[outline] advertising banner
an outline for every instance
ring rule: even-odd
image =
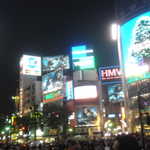
[[[43,101],[44,103],[57,101],[58,100],[62,100],[63,99],[63,95],[62,90],[58,90],[44,95],[43,96]]]
[[[78,109],[76,113],[77,122],[78,126],[96,126],[97,116],[97,111],[96,107],[93,107],[85,106],[83,107]]]
[[[88,85],[86,86],[79,86],[74,88],[74,98],[77,99],[84,99],[97,98],[97,89],[96,85]]]
[[[48,73],[54,71],[62,70],[67,69],[71,68],[70,67],[69,61],[69,57],[67,56],[61,55],[59,56],[47,57],[43,57],[42,64],[42,68],[43,74]]]
[[[43,72],[42,80],[42,84],[43,98],[43,102],[49,102],[61,100],[64,98],[65,92],[65,80],[64,71],[65,69],[69,69],[70,67],[69,61],[69,57],[67,56],[62,55],[58,56],[48,57],[43,57],[42,62],[42,74]]]
[[[120,71],[120,66],[109,66],[107,67],[100,67],[99,70],[99,81],[100,79],[102,83],[105,84],[109,83],[110,85],[113,81],[113,83],[116,82],[121,82],[122,74],[121,69]]]
[[[120,30],[121,34],[122,54],[122,59],[124,67],[125,72],[125,76],[127,80],[128,83],[132,83],[136,81],[145,79],[150,78],[150,12],[148,12],[141,14],[141,15],[134,18],[129,21],[121,26]]]
[[[108,86],[108,98],[110,102],[114,103],[122,101],[124,98],[124,94],[123,89],[121,84],[115,84]]]
[[[20,73],[24,75],[39,76],[41,76],[41,57],[36,56],[24,55],[23,56],[21,59],[20,64]]]
[[[91,49],[87,49],[85,45],[81,45],[83,46],[76,46],[72,47],[72,58],[73,70],[79,70],[90,69],[94,69],[95,67],[95,62],[94,51]]]
[[[63,74],[62,70],[60,70],[56,72],[51,72],[46,74],[42,76],[42,86],[43,94],[45,94],[55,91],[62,89],[64,84],[63,81]]]

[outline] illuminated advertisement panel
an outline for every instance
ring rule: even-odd
[[[46,74],[42,76],[42,88],[43,94],[45,94],[59,90],[61,90],[63,87],[63,72],[64,71],[60,70],[56,72],[51,72]]]
[[[122,54],[122,59],[124,67],[125,73],[126,78],[128,83],[131,83],[140,80],[150,78],[150,12],[146,12],[146,13],[132,19],[126,23],[122,25],[120,30],[121,34]]]
[[[97,89],[96,85],[89,85],[85,86],[78,86],[74,88],[74,98],[77,99],[86,99],[89,98],[87,99],[92,98],[97,98]]]
[[[123,89],[121,84],[115,84],[108,86],[108,95],[109,101],[113,103],[122,101],[124,98],[124,94]]]
[[[84,107],[78,109],[76,113],[77,122],[78,126],[96,126],[97,118],[97,111],[96,107],[91,107],[87,106],[89,107],[84,106]]]
[[[21,74],[26,75],[37,76],[41,76],[41,57],[36,56],[24,55],[23,56],[21,59],[20,63],[20,67],[21,71],[20,69]]]
[[[73,92],[73,81],[67,81],[66,84],[66,99],[69,100],[73,100],[74,99]]]
[[[61,56],[47,57],[43,57],[42,64],[42,69],[43,73],[47,73],[53,71],[68,69],[70,68],[69,59],[69,57],[68,56],[60,55]]]
[[[99,70],[99,78],[102,82],[103,83],[110,82],[121,81],[122,75],[122,73],[120,69],[120,66],[110,66],[106,67],[100,67]]]
[[[43,96],[43,102],[45,103],[52,102],[63,99],[63,95],[62,90],[58,90],[44,95]]]
[[[73,70],[79,70],[90,69],[94,69],[95,67],[95,62],[94,51],[91,49],[87,49],[85,45],[81,45],[83,46],[76,46],[72,47],[72,56]]]

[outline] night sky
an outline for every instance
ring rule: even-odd
[[[0,4],[0,65],[1,69],[0,80],[0,113],[8,113],[14,111],[13,103],[10,97],[14,95],[19,84],[18,82],[19,78],[19,59],[22,54],[28,54],[42,56],[49,56],[69,53],[70,48],[72,45],[87,44],[92,45],[95,51],[96,57],[97,67],[118,64],[117,57],[117,51],[114,47],[114,43],[110,37],[110,25],[115,21],[114,0],[46,0],[6,0]]]

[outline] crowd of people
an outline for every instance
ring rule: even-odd
[[[120,135],[122,136],[113,137],[115,138],[103,139],[103,138],[95,140],[85,140],[83,141],[79,140],[75,140],[71,139],[63,141],[57,141],[53,143],[45,143],[36,145],[24,144],[5,143],[1,143],[0,146],[0,150],[150,150],[150,139],[149,137],[145,138],[144,143],[144,147],[143,149],[143,144],[141,141],[141,140],[140,136],[130,135]]]

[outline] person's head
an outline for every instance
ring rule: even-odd
[[[115,141],[114,142],[113,146],[113,150],[139,150],[139,146],[137,140],[136,141],[135,137],[128,135],[123,135],[125,136],[121,136],[117,137]]]

